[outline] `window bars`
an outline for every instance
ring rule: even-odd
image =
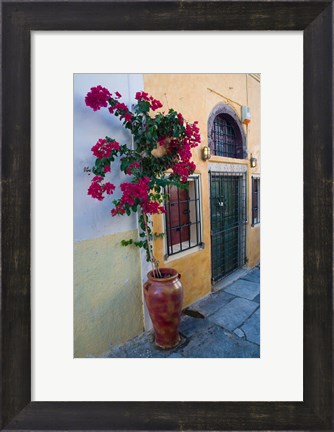
[[[212,150],[214,155],[234,158],[242,158],[242,149],[233,125],[229,120],[228,117],[222,114],[218,114],[214,119],[213,126],[211,131],[211,135],[213,146]]]
[[[174,186],[170,186],[166,188],[166,193],[170,196],[166,203],[165,224],[167,248],[167,257],[202,245],[202,238],[201,233],[202,229],[201,224],[200,199],[199,186],[199,178],[197,177],[190,177],[188,183],[188,189],[181,189]]]

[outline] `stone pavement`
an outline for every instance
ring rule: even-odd
[[[180,343],[176,348],[169,350],[163,350],[155,346],[153,340],[154,336],[152,331],[145,332],[122,345],[115,346],[104,356],[111,358],[256,358],[260,357],[260,270],[258,266],[251,270],[229,285],[222,289],[212,293],[193,304],[183,311],[179,330],[182,338]]]

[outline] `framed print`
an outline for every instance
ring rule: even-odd
[[[302,328],[303,324],[302,237],[303,93],[302,31],[285,34],[277,32],[218,32],[155,32],[153,40],[150,32],[101,32],[37,32],[31,35],[32,122],[33,222],[32,238],[33,242],[31,308],[34,319],[32,329],[32,400],[39,401],[133,401],[212,401],[259,401],[303,401],[303,359]],[[232,330],[237,324],[218,321],[218,315],[225,317],[234,305],[245,306],[245,313],[257,313],[252,320],[253,336],[259,333],[259,303],[253,301],[259,285],[240,281],[219,291],[219,284],[245,270],[241,268],[216,282],[211,296],[212,306],[202,319],[183,314],[180,330],[183,338],[179,346],[163,351],[152,343],[152,334],[149,330],[133,338],[135,352],[127,350],[127,334],[119,357],[114,358],[118,333],[136,325],[142,305],[138,294],[129,306],[129,297],[140,290],[140,281],[151,268],[138,274],[138,258],[133,259],[137,250],[118,246],[116,241],[128,234],[134,214],[111,217],[111,199],[94,200],[87,193],[93,176],[83,168],[92,165],[91,148],[99,136],[109,136],[123,143],[121,121],[104,107],[94,112],[85,103],[86,91],[98,83],[113,92],[116,87],[124,99],[142,89],[142,79],[145,91],[182,113],[186,119],[199,120],[202,142],[194,150],[197,166],[197,186],[201,193],[203,225],[201,232],[206,248],[194,247],[181,258],[167,257],[168,265],[178,270],[187,293],[184,303],[197,308],[188,295],[201,296],[195,288],[206,289],[210,273],[207,266],[210,257],[207,189],[210,168],[216,185],[219,180],[219,169],[224,168],[223,181],[232,174],[244,183],[248,158],[233,158],[232,166],[221,162],[221,156],[212,156],[208,162],[200,160],[199,150],[206,145],[206,119],[214,107],[239,115],[241,109],[230,111],[219,94],[213,93],[209,88],[238,102],[241,94],[245,101],[248,93],[252,121],[248,128],[248,152],[258,157],[257,166],[246,171],[262,176],[261,223],[251,228],[251,213],[247,229],[253,234],[261,234],[261,311],[261,353],[257,360],[246,356],[258,352],[257,339],[249,335],[246,342]],[[187,57],[202,59],[190,66],[181,49],[173,53],[178,75],[174,63],[152,62],[139,51],[126,58],[122,54],[123,46],[148,45],[154,53],[163,45],[186,46]],[[49,148],[57,148],[52,157],[52,166],[63,168],[50,176],[50,165],[39,162],[44,153],[46,135]],[[276,162],[276,148],[284,154],[284,146],[289,150],[289,158],[284,161],[285,171],[294,173],[294,180],[281,176],[282,165]],[[256,148],[259,119],[257,105],[260,83],[262,97],[261,158]],[[241,283],[253,292],[243,291],[249,298],[229,304]],[[119,180],[116,158],[105,179],[116,185]],[[288,219],[280,218],[280,205],[282,200],[294,210]],[[198,282],[189,284],[189,275],[196,274],[191,268],[195,258],[200,260],[197,271]],[[52,104],[45,109],[45,90],[52,81]],[[210,340],[212,335],[218,341],[201,350],[197,338]],[[176,394],[170,377],[175,375],[183,383]],[[253,244],[252,254],[247,254],[249,267],[254,267],[256,249]],[[275,251],[284,250],[284,272],[280,271],[281,260]],[[275,127],[282,111],[285,115],[284,128]],[[248,49],[242,57],[234,58],[234,53],[247,45]],[[260,70],[261,77],[242,74],[246,70]],[[213,55],[224,45],[224,56],[218,59]],[[219,299],[223,299],[227,308],[220,314]],[[74,99],[73,127],[71,105],[63,102]],[[74,178],[74,188],[68,188],[68,178]],[[61,371],[61,377],[49,373],[50,369]],[[122,267],[117,281],[114,266]],[[268,46],[275,55],[268,62]],[[103,56],[111,45],[113,56]],[[153,379],[163,369],[159,384]],[[294,103],[286,106],[286,94]],[[197,391],[197,380],[201,381],[201,392]],[[96,235],[95,226],[105,231]],[[102,264],[106,257],[113,266]],[[231,72],[221,76],[214,71]],[[215,217],[224,214],[219,207]],[[203,63],[207,74],[200,74]],[[280,178],[278,191],[274,180]],[[241,187],[240,203],[245,196]],[[120,182],[129,182],[127,174]],[[87,251],[93,256],[87,263]],[[165,266],[165,257],[157,258]],[[70,150],[74,137],[74,153]],[[194,183],[189,192],[194,195]],[[284,322],[280,313],[284,309]]]
[[[329,430],[333,427],[332,400],[333,330],[332,242],[333,74],[333,1],[264,2],[250,1],[113,1],[101,2],[79,1],[68,2],[56,1],[2,1],[2,134],[1,157],[1,378],[1,428],[7,430]],[[183,402],[175,395],[175,401],[139,401],[135,398],[120,398],[113,402],[83,401],[60,402],[32,401],[31,374],[31,328],[35,318],[31,314],[31,272],[32,256],[31,222],[32,199],[31,186],[36,180],[32,163],[31,126],[33,119],[31,105],[31,36],[33,31],[113,31],[123,35],[124,31],[179,31],[183,30],[202,31],[228,31],[303,30],[304,88],[303,168],[304,174],[304,245],[303,392],[303,401],[279,401],[211,402],[207,401]],[[284,172],[284,160],[289,157],[289,151],[277,154],[277,163],[282,165]],[[52,171],[52,153],[48,147],[42,163],[50,164]],[[295,210],[291,207],[282,209],[282,217],[286,218]],[[256,204],[253,222],[257,224],[259,216]],[[56,375],[62,372],[51,367],[49,373]],[[278,121],[279,127],[284,121],[284,112]],[[255,183],[252,190],[258,191],[259,184]]]

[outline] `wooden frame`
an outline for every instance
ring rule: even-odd
[[[1,265],[1,428],[8,430],[267,430],[333,430],[332,397],[333,359],[332,234],[333,89],[333,1],[190,1],[135,1],[119,0],[99,2],[83,1],[20,1],[2,1],[2,116],[1,179]],[[30,30],[304,30],[304,314],[304,402],[197,402],[125,402],[80,402],[67,403],[30,402],[31,379],[30,314],[30,59]],[[19,95],[19,103],[13,103],[13,95]]]

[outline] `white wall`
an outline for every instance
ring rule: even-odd
[[[95,159],[90,149],[96,143],[98,139],[107,136],[114,138],[121,144],[131,144],[131,134],[124,129],[119,119],[110,114],[107,107],[95,112],[85,104],[85,97],[90,88],[99,85],[107,88],[112,93],[118,90],[123,96],[120,101],[126,103],[129,107],[136,102],[134,98],[136,91],[143,91],[143,75],[139,74],[74,74],[74,157],[74,241],[78,241],[96,238],[111,234],[132,230],[137,228],[136,215],[111,217],[112,200],[120,197],[119,184],[124,181],[129,181],[129,177],[119,171],[117,160],[111,166],[111,173],[107,173],[106,179],[117,186],[113,195],[105,197],[104,201],[98,201],[87,195],[87,191],[93,174],[89,175],[84,171],[84,167],[93,166]]]

